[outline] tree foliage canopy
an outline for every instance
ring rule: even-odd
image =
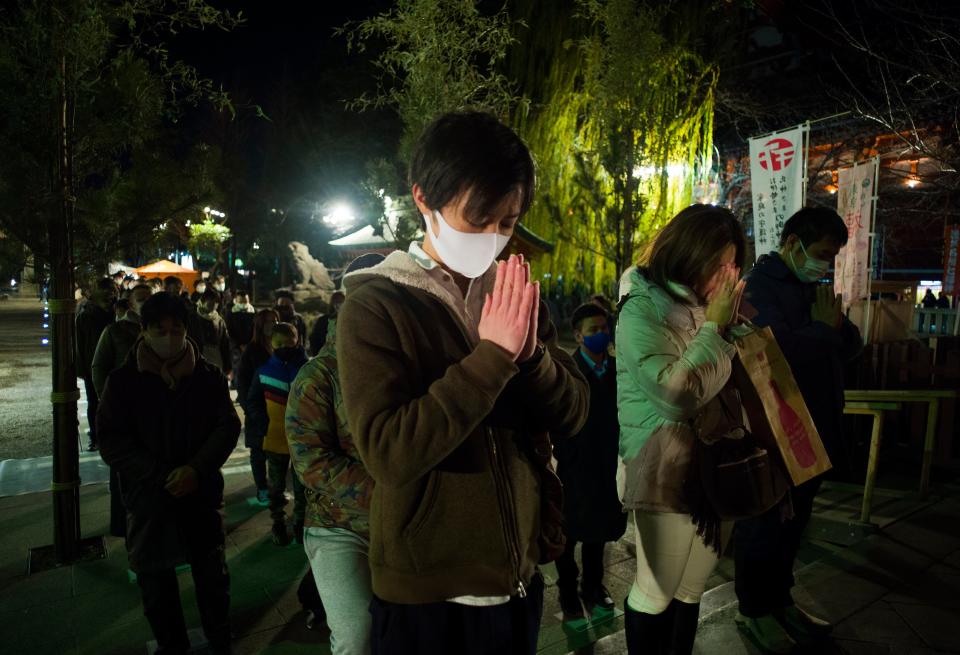
[[[370,163],[363,186],[367,196],[366,207],[372,210],[373,222],[378,230],[391,233],[398,247],[405,248],[418,232],[420,220],[406,188],[404,169],[415,140],[430,121],[446,112],[469,108],[489,111],[507,122],[516,109],[525,107],[525,100],[516,93],[516,85],[504,72],[503,64],[511,46],[516,43],[516,21],[512,20],[505,6],[494,13],[483,13],[474,0],[398,0],[392,10],[357,23],[346,25],[338,32],[347,39],[347,48],[371,53],[378,75],[376,93],[359,95],[347,105],[356,110],[390,107],[396,111],[403,125],[403,132],[394,161],[379,159]],[[386,208],[385,197],[404,198],[399,207]]]
[[[191,67],[169,56],[164,40],[184,29],[232,28],[240,18],[198,0],[131,0],[120,3],[109,0],[73,0],[69,2],[36,2],[17,0],[0,16],[0,84],[6,98],[0,109],[0,146],[5,154],[0,160],[0,226],[46,260],[48,220],[58,215],[57,142],[59,83],[64,80],[68,102],[68,126],[76,208],[75,247],[78,262],[100,267],[121,248],[143,245],[153,227],[186,208],[203,202],[213,191],[209,168],[215,164],[214,152],[202,145],[181,143],[169,127],[186,104],[208,101],[216,108],[230,107],[228,97]]]
[[[688,18],[675,4],[637,0],[576,0],[575,7],[553,7],[548,28],[531,35],[531,42],[511,62],[524,90],[535,94],[529,117],[515,122],[537,156],[541,171],[540,197],[525,220],[532,229],[558,243],[555,251],[537,263],[537,272],[599,290],[609,290],[616,277],[637,260],[637,252],[676,211],[693,201],[711,166],[713,97],[718,75],[716,66],[697,52],[695,36],[676,28]],[[548,64],[533,68],[523,62],[530,59]]]
[[[558,245],[555,251],[536,262],[536,273],[578,282],[595,289],[608,288],[618,273],[635,261],[635,251],[676,211],[689,203],[711,167],[713,94],[717,79],[717,67],[698,53],[698,35],[686,25],[696,10],[708,15],[717,2],[698,0],[689,8],[683,3],[642,0],[560,0],[546,4],[532,0],[512,0],[500,9],[484,13],[483,4],[468,0],[400,0],[392,11],[344,29],[350,47],[383,46],[373,58],[380,72],[378,94],[353,101],[353,108],[392,106],[400,113],[405,129],[399,153],[401,162],[425,125],[442,112],[468,107],[487,109],[515,127],[533,151],[538,164],[538,195],[524,224]],[[393,189],[407,196],[397,165],[391,184],[375,179],[368,187]]]

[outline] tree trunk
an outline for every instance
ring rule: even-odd
[[[51,272],[51,297],[49,304],[51,318],[52,394],[54,429],[52,480],[54,519],[54,547],[57,563],[64,564],[77,560],[79,553],[80,534],[79,503],[78,390],[77,386],[75,352],[75,305],[73,271],[72,236],[74,204],[72,170],[71,104],[68,97],[66,81],[66,57],[61,55],[58,105],[57,109],[58,173],[57,177],[62,210],[48,222]]]

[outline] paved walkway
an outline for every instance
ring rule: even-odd
[[[847,548],[810,540],[800,556],[798,597],[838,625],[833,643],[809,652],[916,654],[960,653],[960,638],[954,630],[960,618],[960,488],[946,488],[948,495],[887,526],[883,531]],[[145,653],[151,636],[140,610],[138,587],[129,580],[122,540],[106,536],[107,558],[26,576],[29,548],[51,543],[50,492],[35,491],[0,498],[0,649],[6,653]],[[231,574],[232,608],[237,654],[329,653],[327,632],[307,630],[295,590],[308,565],[302,550],[294,545],[280,549],[270,542],[268,512],[251,500],[253,489],[247,470],[245,451],[239,447],[225,467],[226,493],[227,556]],[[592,622],[561,623],[555,585],[555,569],[549,565],[543,570],[548,583],[540,641],[541,654],[626,652],[621,613],[597,615]],[[703,608],[696,653],[753,654],[760,652],[739,635],[733,623],[736,606],[732,590],[732,563],[724,559],[711,579]],[[626,596],[635,570],[630,532],[623,540],[608,547],[606,583],[618,602]],[[84,537],[107,533],[109,512],[106,484],[96,483],[81,486],[81,522]],[[39,485],[49,472],[41,462],[0,464],[0,486],[9,491],[14,484],[2,475],[16,465],[29,489]],[[199,626],[190,575],[180,574],[188,625]],[[829,491],[817,505],[821,514],[836,506]],[[86,456],[84,470],[103,475],[93,456]]]
[[[868,537],[847,520],[858,515],[859,489],[841,485],[826,485],[798,560],[796,597],[837,625],[833,641],[807,651],[817,653],[924,655],[960,652],[960,517],[960,486],[941,486],[941,496],[923,504],[907,492],[879,493],[873,518],[883,530]],[[138,587],[129,580],[123,540],[106,536],[106,558],[27,576],[29,549],[52,543],[50,456],[0,460],[0,653],[145,654],[151,635],[141,613]],[[237,449],[225,466],[227,554],[231,575],[232,609],[236,654],[329,653],[328,633],[308,630],[295,591],[308,566],[301,547],[274,547],[269,538],[268,512],[252,501],[253,492],[243,447]],[[49,352],[40,342],[45,333],[39,303],[20,302],[0,309],[0,423],[4,428],[0,446],[14,447],[30,435],[40,435],[49,453]],[[625,653],[622,614],[619,610],[569,624],[561,623],[553,565],[543,567],[547,585],[539,649],[542,655]],[[725,655],[755,654],[760,652],[734,628],[733,564],[724,558],[708,583],[695,652]],[[96,453],[81,453],[81,525],[84,536],[106,535],[109,521],[107,470]],[[631,527],[625,538],[607,548],[605,583],[621,607],[635,573]],[[199,626],[190,575],[180,574],[188,625]],[[86,427],[82,401],[79,418],[81,433]]]

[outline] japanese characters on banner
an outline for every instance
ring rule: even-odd
[[[837,212],[843,219],[847,227],[848,242],[839,252],[835,260],[834,291],[838,294],[842,294],[844,311],[856,302],[869,296],[870,264],[870,235],[873,225],[873,215],[879,159],[875,158],[869,161],[859,163],[849,168],[840,169],[838,173],[838,205]]]
[[[805,200],[805,184],[807,161],[805,144],[810,125],[802,125],[790,130],[755,138],[749,139],[751,184],[754,219],[755,257],[778,249],[780,236],[785,222],[794,213],[803,207]]]
[[[947,226],[945,234],[944,265],[943,292],[945,296],[960,296],[960,280],[958,280],[958,259],[960,259],[960,225],[955,224]]]

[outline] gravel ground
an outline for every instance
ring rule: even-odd
[[[51,389],[51,353],[49,347],[41,345],[41,339],[50,333],[43,328],[43,306],[35,299],[12,299],[0,302],[0,460],[52,455],[52,412],[49,398]],[[85,418],[80,428],[86,429]]]

